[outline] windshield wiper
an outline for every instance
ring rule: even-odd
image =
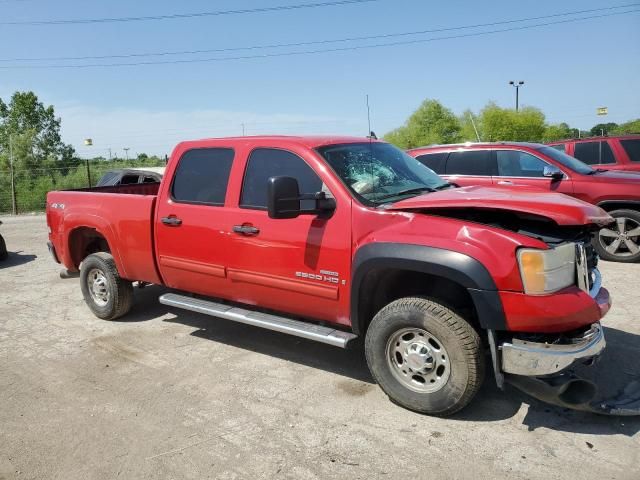
[[[459,187],[459,185],[449,182],[447,182],[443,184],[436,187],[435,186],[435,190],[442,190],[446,188],[452,188],[450,187],[457,188]]]
[[[395,197],[414,194],[417,194],[425,192],[436,192],[437,190],[436,188],[428,187],[424,186],[424,187],[415,188],[404,190],[398,192],[392,193],[375,198],[375,200],[382,200]]]

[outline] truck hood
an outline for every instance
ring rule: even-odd
[[[610,223],[614,220],[603,210],[596,206],[562,194],[533,190],[505,187],[492,187],[470,186],[471,187],[455,188],[421,195],[394,203],[386,208],[390,210],[436,212],[442,213],[447,210],[468,209],[519,212],[549,219],[560,225],[595,225],[602,226]]]

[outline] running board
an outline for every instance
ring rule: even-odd
[[[177,294],[169,293],[161,296],[159,300],[161,304],[238,322],[299,337],[342,348],[346,348],[351,340],[358,337],[354,334],[323,326],[274,315],[249,310]]]

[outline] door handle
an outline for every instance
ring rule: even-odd
[[[172,216],[168,217],[163,217],[161,220],[162,223],[169,226],[179,226],[182,224],[182,220],[176,217]]]
[[[261,231],[259,229],[251,225],[236,225],[234,226],[233,227],[233,232],[247,236],[251,236],[256,235]]]
[[[509,181],[497,181],[498,185],[513,185],[513,182]]]

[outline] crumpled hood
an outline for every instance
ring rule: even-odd
[[[390,210],[400,210],[407,211],[414,210],[427,211],[431,210],[441,212],[450,209],[467,209],[500,210],[525,213],[547,218],[560,225],[588,225],[592,224],[602,226],[610,223],[614,220],[601,208],[574,198],[561,194],[532,189],[508,187],[493,187],[471,186],[460,188],[454,188],[421,195],[394,203],[387,207]]]

